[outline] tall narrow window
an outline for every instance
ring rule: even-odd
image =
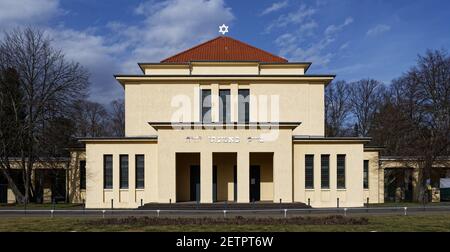
[[[211,123],[212,119],[211,118],[211,90],[207,89],[202,89],[201,92],[201,116],[201,121],[205,123]]]
[[[220,112],[220,122],[223,123],[227,123],[231,122],[231,116],[230,111],[231,113],[230,102],[230,90],[228,89],[222,89],[224,90],[219,90],[220,104],[219,108]]]
[[[120,189],[128,189],[129,182],[128,161],[128,155],[120,155],[120,167],[119,171],[120,181]]]
[[[337,188],[340,189],[345,189],[346,187],[346,178],[345,173],[346,159],[346,155],[337,155]]]
[[[330,184],[329,165],[329,160],[330,156],[328,155],[321,155],[321,188],[324,189],[328,189],[330,188]]]
[[[84,160],[80,161],[79,166],[80,186],[80,189],[84,190],[85,188],[86,190],[86,162],[87,161]]]
[[[113,160],[112,155],[104,155],[104,189],[112,189],[113,187]]]
[[[305,188],[308,189],[313,189],[314,187],[314,155],[305,155]]]
[[[363,187],[364,189],[368,189],[369,187],[369,160],[364,160],[363,173]]]
[[[143,189],[144,187],[144,172],[145,174],[144,167],[144,155],[136,155],[135,159],[136,171],[136,188],[139,189]]]
[[[250,119],[250,90],[248,89],[239,89],[238,92],[238,122],[241,123],[249,123]]]

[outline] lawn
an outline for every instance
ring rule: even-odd
[[[231,225],[227,224],[213,225],[149,225],[137,223],[127,224],[101,224],[103,219],[86,217],[84,218],[62,217],[49,218],[41,217],[0,217],[0,231],[12,231],[16,232],[27,231],[56,231],[71,232],[75,231],[79,232],[88,231],[135,231],[178,232],[182,231],[205,232],[213,232],[217,231],[230,232],[274,232],[295,231],[304,232],[329,231],[333,232],[342,231],[349,232],[360,231],[365,232],[380,231],[424,231],[428,232],[441,231],[450,231],[450,214],[432,214],[426,215],[403,216],[399,215],[383,216],[369,216],[367,224],[359,224],[355,225],[351,224],[341,225],[334,224],[328,225],[303,225],[281,224],[268,225],[260,224]]]

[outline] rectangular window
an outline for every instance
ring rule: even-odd
[[[329,162],[330,156],[328,155],[321,155],[321,188],[324,189],[329,189],[330,187],[330,183],[329,166]]]
[[[104,189],[112,189],[113,187],[113,160],[112,155],[104,155]]]
[[[308,189],[313,189],[314,187],[314,155],[305,155],[305,188]]]
[[[368,189],[369,187],[369,160],[364,160],[363,173],[363,187],[364,189]]]
[[[248,89],[239,89],[238,92],[238,122],[241,123],[249,123],[250,119],[250,90]]]
[[[346,162],[346,155],[337,155],[337,189],[345,189],[346,187],[345,164]]]
[[[80,179],[80,189],[86,189],[86,162],[85,160],[81,160],[79,164],[79,169],[80,175],[79,173]]]
[[[135,159],[136,171],[136,188],[139,189],[143,189],[144,187],[144,172],[145,174],[144,167],[144,155],[136,155]]]
[[[221,123],[227,123],[231,122],[231,116],[230,111],[231,113],[230,102],[230,90],[228,89],[222,89],[224,90],[219,90],[220,103],[219,106],[220,114],[220,118],[219,118]]]
[[[128,155],[120,155],[120,164],[119,171],[120,185],[120,189],[128,189],[129,184],[128,159]]]
[[[201,109],[201,122],[206,123],[210,123],[212,122],[211,113],[211,90],[207,89],[202,89],[201,92],[201,99],[200,103]]]

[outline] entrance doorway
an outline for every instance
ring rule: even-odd
[[[261,191],[260,183],[261,179],[260,174],[260,166],[255,165],[251,165],[253,166],[250,166],[250,199],[252,202],[256,201],[260,201],[260,189]]]
[[[193,201],[200,202],[200,166],[196,165],[192,165],[190,168],[190,201]]]
[[[274,202],[273,193],[273,153],[250,153],[249,182],[249,202],[257,201]]]
[[[385,173],[384,175],[385,187],[385,202],[413,202],[413,169],[395,168],[390,168],[388,169],[384,169]]]
[[[213,183],[212,194],[212,198],[213,202],[230,202],[235,200],[236,189],[236,185],[234,175],[234,168],[237,164],[237,153],[213,153],[212,181]]]
[[[176,197],[175,202],[185,202],[200,201],[200,153],[176,153]]]

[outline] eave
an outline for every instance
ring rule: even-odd
[[[174,123],[170,122],[148,122],[148,124],[157,130],[162,129],[263,129],[261,130],[268,129],[275,129],[273,128],[282,129],[294,129],[298,127],[302,122],[285,122],[263,123],[259,122],[241,123],[213,123],[191,122],[178,122]]]
[[[166,82],[177,82],[182,81],[183,83],[209,81],[231,81],[262,82],[271,82],[276,81],[286,83],[298,84],[303,83],[318,83],[327,85],[334,79],[336,75],[113,75],[122,85],[129,84],[138,84],[142,83],[149,84],[153,82],[159,83]]]
[[[119,142],[124,143],[132,142],[130,143],[143,142],[157,142],[157,136],[148,136],[144,137],[107,137],[87,138],[79,138],[78,141],[85,143],[116,143]]]
[[[366,137],[311,137],[297,136],[293,136],[293,142],[296,143],[359,143],[363,144],[368,143],[372,140],[372,138]]]

